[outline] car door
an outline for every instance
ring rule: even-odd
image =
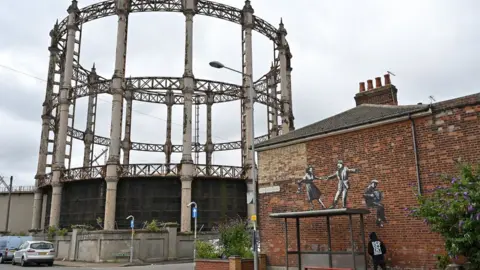
[[[15,252],[14,258],[15,262],[20,262],[20,259],[25,251],[25,249],[28,244],[28,242],[25,242],[19,246],[18,251]]]

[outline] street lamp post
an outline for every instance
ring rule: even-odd
[[[129,260],[131,264],[133,261],[133,253],[134,235],[134,216],[130,215],[125,219],[131,219],[130,223],[131,231],[131,236],[130,253],[130,258]]]
[[[195,263],[196,257],[196,249],[197,231],[197,219],[198,213],[197,206],[196,202],[191,201],[187,206],[188,207],[192,206],[193,204],[192,212],[192,216],[194,219],[194,242],[193,251],[194,269],[195,267],[196,261]]]
[[[220,69],[224,68],[239,74],[248,76],[250,79],[249,95],[251,107],[251,113],[250,115],[252,120],[252,126],[250,132],[252,140],[251,150],[252,166],[251,170],[252,184],[254,188],[253,193],[253,203],[254,207],[253,213],[251,218],[252,218],[254,233],[253,238],[254,242],[253,246],[254,250],[254,270],[258,270],[258,260],[257,235],[256,217],[257,215],[257,192],[256,181],[257,176],[256,169],[254,140],[255,136],[254,127],[254,96],[253,79],[252,75],[245,74],[242,72],[224,65],[220,62],[216,61],[209,62],[209,65],[214,68]]]

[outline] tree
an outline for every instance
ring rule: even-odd
[[[458,176],[452,178],[444,176],[445,184],[437,187],[427,194],[417,196],[419,206],[409,210],[411,216],[421,219],[431,227],[432,231],[439,233],[445,240],[445,248],[451,258],[459,256],[465,256],[469,261],[473,269],[480,269],[480,166],[475,169],[470,165],[461,163]]]

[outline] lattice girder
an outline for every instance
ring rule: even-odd
[[[130,164],[128,165],[121,165],[120,177],[167,177],[172,176],[176,177],[180,176],[180,168],[181,164]],[[242,179],[243,168],[239,166],[233,166],[213,165],[209,166],[202,164],[195,164],[195,177],[214,177],[236,179]],[[86,180],[101,179],[105,178],[106,169],[106,165],[99,166],[83,167],[78,168],[66,169],[63,173],[64,177],[61,178],[61,182],[66,182]],[[39,180],[39,187],[43,187],[51,185],[51,172],[44,177],[45,178]]]
[[[131,146],[130,150],[138,151],[151,152],[164,152],[165,144],[158,144],[135,142],[131,142]],[[236,150],[241,149],[240,145],[240,141],[234,141],[232,142],[214,143],[214,151],[225,151]],[[82,140],[83,142],[86,133],[77,129],[68,128],[67,133],[68,136],[71,136],[75,139]],[[110,142],[110,139],[105,137],[94,135],[93,140],[95,145],[109,146]],[[206,152],[206,144],[200,144],[198,145],[192,145],[192,152]],[[183,145],[172,145],[172,153],[182,153],[183,149]],[[263,135],[255,138],[255,143],[259,143],[264,141],[268,139],[268,135]],[[54,125],[53,120],[52,118],[51,125]]]
[[[132,99],[138,101],[151,103],[168,104],[168,90],[173,90],[173,105],[183,105],[184,101],[182,93],[181,77],[132,77],[126,79],[126,83],[132,91]],[[207,104],[206,96],[206,92],[211,90],[214,99],[214,103],[219,103],[233,101],[242,99],[242,87],[238,85],[216,81],[195,79],[196,86],[194,96],[194,104]],[[72,99],[79,98],[94,94],[111,94],[111,80],[107,79],[101,79],[93,83],[88,83],[81,84],[74,88]],[[277,110],[281,110],[281,103],[279,97],[274,98],[268,95],[266,78],[261,81],[257,81],[255,87],[257,88],[255,101],[268,106],[277,108]],[[93,86],[95,91],[88,91]]]

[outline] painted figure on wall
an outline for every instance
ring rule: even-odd
[[[383,227],[384,225],[383,224],[387,222],[386,219],[385,215],[384,206],[382,202],[383,197],[383,193],[377,189],[378,184],[378,180],[375,179],[371,181],[371,182],[367,187],[364,192],[365,204],[366,202],[367,207],[376,209],[376,222],[377,226]]]
[[[315,186],[314,181],[315,180],[320,180],[320,178],[319,178],[314,175],[314,171],[312,166],[308,166],[306,169],[306,173],[304,177],[299,181],[297,182],[298,186],[297,193],[301,193],[301,185],[305,183],[306,189],[307,197],[310,204],[310,210],[314,210],[314,206],[313,201],[317,201],[321,204],[322,208],[326,208],[324,204],[321,199],[321,195],[322,195],[319,189]]]
[[[338,180],[338,184],[337,191],[334,198],[333,205],[329,208],[335,208],[338,202],[339,197],[342,196],[342,204],[343,208],[347,208],[347,199],[349,187],[349,174],[352,173],[358,173],[360,169],[351,169],[347,167],[344,165],[342,160],[337,161],[337,171],[333,173],[333,174],[326,177],[325,179],[332,179],[337,178]]]

